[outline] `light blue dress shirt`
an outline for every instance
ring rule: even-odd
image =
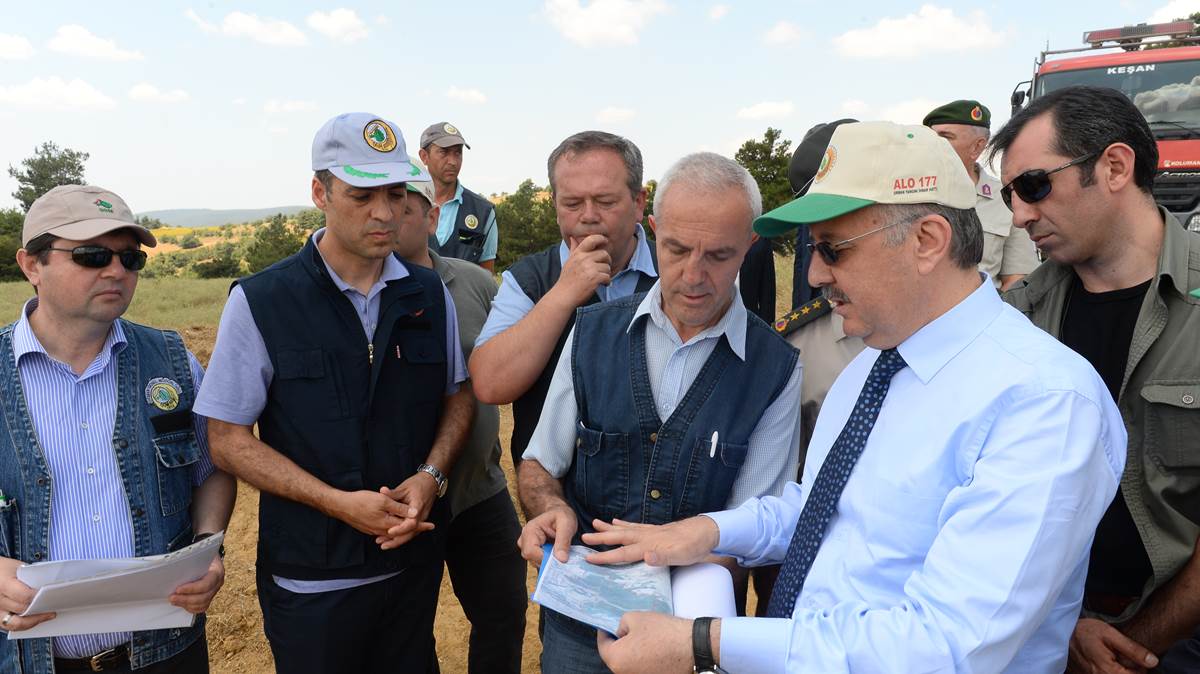
[[[726,339],[735,355],[743,361],[755,354],[747,354],[745,347],[747,312],[736,289],[729,308],[716,324],[683,342],[662,308],[660,283],[656,282],[636,309],[628,329],[637,329],[639,316],[648,315],[649,319],[639,323],[645,331],[646,366],[652,394],[660,419],[668,419],[684,397],[721,338]],[[749,438],[746,460],[730,490],[726,507],[734,507],[752,497],[779,494],[796,473],[798,462],[799,407],[802,367],[798,358],[789,380],[777,398],[765,411]],[[542,414],[522,458],[536,460],[555,478],[564,478],[574,461],[579,408],[575,395],[571,355],[574,329],[568,335],[548,389]]]
[[[502,273],[501,285],[495,298],[485,324],[475,342],[475,348],[479,348],[486,341],[517,323],[534,308],[534,303],[524,292],[509,270]],[[631,295],[635,292],[640,273],[656,279],[658,275],[643,228],[640,224],[635,228],[636,248],[626,268],[615,274],[608,286],[598,286],[596,293],[601,301],[611,301]],[[565,264],[570,252],[565,241],[559,243],[560,264]]]
[[[436,235],[439,245],[443,245],[447,242],[454,231],[459,207],[462,203],[463,191],[463,186],[460,181],[457,185],[454,197],[440,206],[438,224]],[[498,247],[498,230],[496,224],[495,209],[493,208],[488,214],[484,227],[485,238],[479,262],[485,262],[495,259]]]
[[[1084,360],[1002,303],[992,284],[985,281],[972,294],[897,347],[909,366],[896,374],[863,453],[849,479],[790,619],[738,618],[721,620],[720,665],[733,672],[998,672],[1060,674],[1066,665],[1068,642],[1079,615],[1090,546],[1096,526],[1116,492],[1125,461],[1126,435],[1120,415],[1098,373]],[[782,561],[809,489],[851,410],[879,351],[868,347],[841,373],[824,402],[811,443],[801,485],[788,484],[781,498],[754,499],[733,510],[710,514],[721,532],[717,551],[754,566]]]

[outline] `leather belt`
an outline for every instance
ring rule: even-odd
[[[127,643],[104,651],[87,658],[54,658],[54,666],[57,671],[85,671],[98,672],[114,670],[129,664],[129,647]]]

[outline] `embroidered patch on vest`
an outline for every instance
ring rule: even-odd
[[[172,411],[178,406],[182,390],[179,384],[172,379],[161,377],[150,379],[145,388],[146,401],[161,411]]]
[[[474,215],[473,214],[465,216],[464,223],[467,228],[473,230],[477,228],[479,224],[479,219]]]

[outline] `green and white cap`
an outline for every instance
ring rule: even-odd
[[[407,190],[420,196],[426,200],[431,206],[436,204],[435,188],[431,180],[428,179],[420,181],[415,181],[411,180],[406,182],[406,186]],[[414,168],[416,168],[424,172],[426,168],[416,159],[411,157],[410,161]]]
[[[976,200],[976,190],[960,159],[948,142],[927,127],[886,122],[861,122],[840,125],[834,132],[809,190],[802,196],[759,217],[755,222],[756,231],[791,228],[798,224],[807,224],[829,220],[873,204],[910,204],[933,203],[957,209],[974,208]]]
[[[341,180],[353,186],[367,188],[406,182],[410,180],[431,180],[427,172],[411,165],[404,138],[394,123],[369,113],[346,113],[331,119],[323,125],[314,138],[312,149],[312,171],[328,170]]]

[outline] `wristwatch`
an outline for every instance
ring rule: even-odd
[[[207,532],[194,535],[191,543],[193,544],[210,537],[215,534],[212,532]],[[224,559],[226,555],[225,547],[222,543],[219,547],[218,553],[220,558]]]
[[[439,470],[435,467],[427,463],[423,463],[418,466],[418,472],[423,472],[427,473],[433,477],[437,484],[437,496],[440,498],[444,496],[447,490],[448,480],[446,476]]]
[[[692,633],[694,665],[694,674],[727,674],[725,670],[721,669],[714,661],[712,653],[710,629],[714,617],[701,617],[694,619]]]

